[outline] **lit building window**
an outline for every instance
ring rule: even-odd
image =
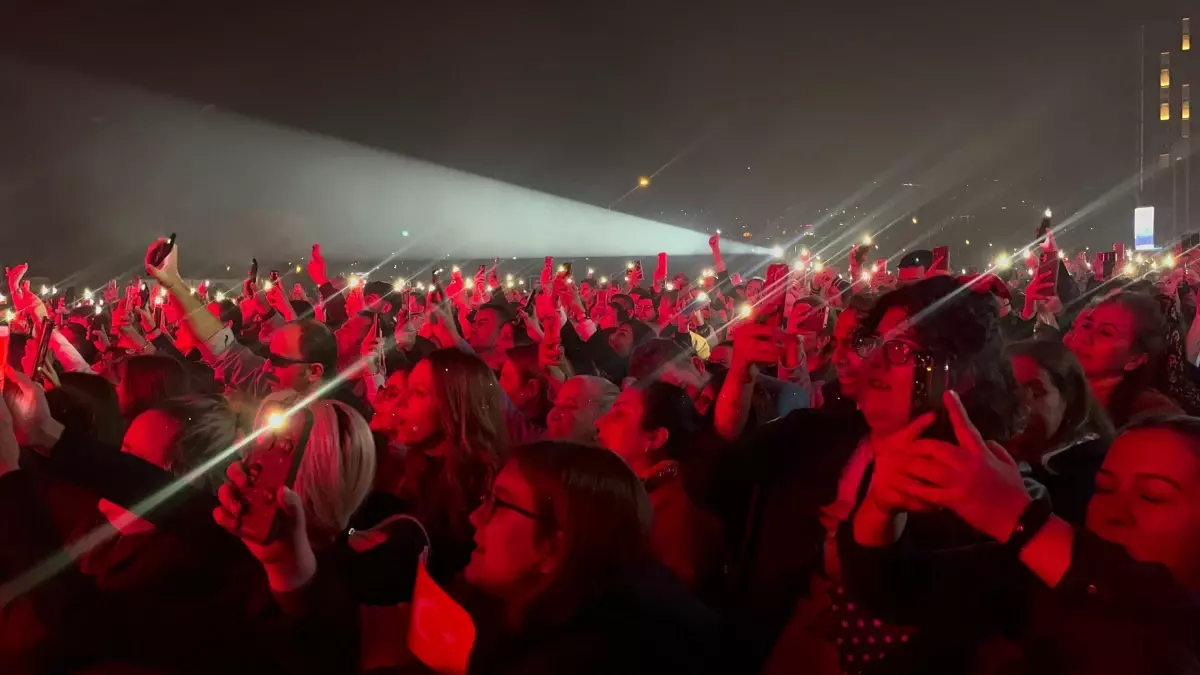
[[[1190,120],[1190,102],[1184,101],[1181,107],[1181,119],[1187,121],[1185,120]]]
[[[1165,121],[1170,120],[1170,107],[1169,103],[1160,103],[1160,120]]]
[[[1184,18],[1182,21],[1182,32],[1181,51],[1190,51],[1190,18]]]
[[[1170,72],[1169,68],[1164,68],[1160,70],[1160,87],[1165,89],[1170,87]]]

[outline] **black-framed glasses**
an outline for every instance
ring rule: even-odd
[[[854,341],[855,351],[863,358],[867,358],[877,349],[882,349],[883,358],[891,365],[904,365],[910,362],[915,358],[926,355],[909,343],[896,339],[884,341],[875,336],[857,336]]]
[[[497,497],[494,492],[489,492],[484,498],[480,506],[481,512],[481,518],[484,523],[490,521],[497,509],[506,509],[519,514],[532,520],[540,523],[543,519],[540,515],[530,510]]]
[[[273,353],[274,352],[268,352],[267,359],[273,367],[281,368],[293,365],[308,365],[312,363],[312,361],[300,359],[294,359]]]

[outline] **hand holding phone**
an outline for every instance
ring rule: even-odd
[[[231,467],[231,484],[222,485],[220,496],[223,505],[236,492],[236,501],[242,505],[237,514],[237,528],[240,536],[258,544],[268,543],[277,536],[277,496],[281,487],[292,488],[306,451],[314,420],[312,412],[303,408],[285,417],[286,409],[264,407],[259,423],[268,427],[258,438],[256,446],[243,461]]]

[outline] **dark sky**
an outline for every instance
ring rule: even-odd
[[[872,231],[903,217],[887,238],[896,249],[930,232],[942,243],[995,239],[996,246],[1018,246],[1047,203],[1062,215],[1111,197],[1063,237],[1068,246],[1107,246],[1116,235],[1128,239],[1132,195],[1110,193],[1133,169],[1138,23],[1182,16],[1182,2],[727,2],[591,1],[414,3],[408,2],[181,2],[118,0],[91,3],[43,1],[21,3],[0,15],[0,56],[9,64],[24,64],[111,81],[418,158],[605,207],[627,192],[639,175],[659,171],[651,188],[628,196],[617,208],[641,216],[702,229],[753,232],[756,244],[773,245],[813,222],[824,239],[842,222]],[[63,187],[37,169],[56,151],[55,133],[20,116],[22,99],[36,94],[0,90],[0,135],[23,151],[0,153],[0,178],[21,187],[0,192],[5,248],[36,256],[39,249],[24,233],[10,240],[9,233],[35,224],[29,204],[64,198]],[[62,124],[86,119],[85,98]],[[980,264],[985,256],[963,248],[964,264]],[[73,259],[68,230],[63,258]]]

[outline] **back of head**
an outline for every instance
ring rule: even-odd
[[[367,423],[360,414],[345,404],[337,401],[319,400],[307,405],[313,416],[313,427],[293,487],[303,502],[310,538],[332,539],[348,527],[349,519],[362,503],[373,484],[376,464],[375,443]]]
[[[1017,414],[1016,387],[1010,363],[1003,355],[1003,342],[992,296],[974,293],[951,276],[935,276],[897,289],[882,296],[860,322],[860,332],[872,334],[889,310],[900,309],[905,313],[909,327],[922,347],[936,357],[948,359],[954,387],[959,392],[968,413],[985,438],[1004,442],[1011,435]]]
[[[564,552],[561,569],[553,585],[542,594],[535,614],[544,620],[555,620],[572,611],[578,602],[625,572],[645,555],[653,510],[642,483],[619,456],[601,448],[561,442],[540,442],[513,448],[512,462],[532,488],[540,518],[539,535],[547,538],[561,533]]]
[[[630,357],[630,361],[628,375],[639,381],[657,379],[670,365],[686,361],[691,357],[689,350],[676,341],[666,338],[657,338],[649,340],[634,350]]]
[[[119,366],[120,380],[117,391],[123,414],[127,421],[131,421],[139,414],[158,402],[192,393],[189,379],[182,365],[174,359],[166,356],[150,355],[138,355],[125,360]]]
[[[668,431],[668,439],[661,450],[663,458],[680,459],[685,455],[701,427],[701,418],[687,392],[679,386],[662,382],[653,382],[636,385],[643,390],[643,413],[642,428],[648,430],[662,428]]]
[[[177,477],[183,477],[195,472],[189,483],[214,495],[225,479],[225,467],[235,459],[233,451],[237,436],[237,419],[222,397],[189,395],[157,402],[146,410],[144,414],[161,414],[174,421],[177,432],[161,456],[163,468]]]
[[[106,447],[120,448],[125,425],[116,391],[112,384],[102,376],[86,373],[63,373],[60,377],[60,386],[45,393],[54,418],[70,428],[75,423],[88,431],[89,436],[98,440]]]

